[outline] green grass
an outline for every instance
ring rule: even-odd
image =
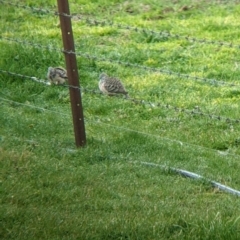
[[[74,32],[76,51],[96,55],[100,59],[92,60],[77,56],[81,87],[98,91],[98,75],[103,71],[122,80],[131,97],[161,104],[160,108],[139,104],[119,98],[84,92],[82,96],[88,145],[80,149],[75,148],[68,88],[43,85],[27,79],[0,73],[0,150],[1,178],[0,239],[162,239],[240,239],[240,202],[238,197],[213,188],[208,182],[188,179],[169,171],[169,166],[191,171],[236,189],[240,190],[239,170],[240,166],[240,123],[231,123],[199,115],[193,115],[167,108],[167,104],[176,107],[189,110],[200,108],[203,113],[240,120],[239,110],[240,98],[239,82],[240,66],[239,48],[187,41],[187,36],[240,45],[239,17],[240,7],[237,1],[212,2],[187,0],[171,1],[109,1],[103,0],[93,1],[77,0],[70,3],[71,12],[92,19],[112,20],[117,23],[158,31],[164,31],[183,36],[179,38],[121,29],[111,25],[97,26],[73,19],[72,23]],[[62,43],[58,17],[53,15],[7,5],[1,3],[0,69],[38,78],[45,79],[48,66],[65,66],[64,57],[61,52],[3,40],[3,36],[61,49]],[[189,79],[117,64],[118,60],[135,64],[232,83],[234,87]],[[56,1],[13,1],[21,4],[56,11]],[[166,167],[160,168],[145,166],[142,162],[156,163]]]

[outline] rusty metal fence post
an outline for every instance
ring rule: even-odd
[[[67,17],[62,14],[70,15],[69,5],[68,0],[57,0],[61,28],[63,44],[65,52],[65,59],[69,84],[69,85],[74,86],[69,88],[71,104],[72,113],[75,138],[76,146],[78,147],[86,145],[86,137],[82,105],[80,88],[79,82],[79,78],[76,57],[77,56],[66,52],[75,52],[74,41],[72,27],[71,22],[71,18]]]

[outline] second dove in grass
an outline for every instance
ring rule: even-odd
[[[128,93],[125,89],[122,83],[119,79],[113,77],[109,77],[107,74],[103,73],[101,73],[99,79],[99,88],[101,92],[110,96],[121,94],[125,95],[126,99],[128,96],[129,98]]]

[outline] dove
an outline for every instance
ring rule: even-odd
[[[119,79],[112,77],[110,77],[106,74],[105,73],[101,73],[99,79],[99,88],[101,92],[110,96],[116,95],[118,94],[122,94],[126,96],[126,97],[130,97],[128,95],[128,93],[125,89],[122,83]]]
[[[67,80],[67,72],[64,68],[60,67],[50,67],[48,68],[47,77],[51,83],[58,85],[59,84],[64,84]]]

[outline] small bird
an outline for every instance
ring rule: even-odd
[[[57,85],[60,84],[64,84],[66,82],[67,78],[67,72],[64,68],[60,67],[50,67],[48,68],[47,77],[51,83],[53,83]]]
[[[125,89],[123,85],[119,79],[113,77],[109,77],[107,74],[103,73],[101,73],[99,79],[99,88],[101,92],[110,96],[116,95],[119,94],[124,94],[127,99],[128,96],[129,98],[128,93]]]

